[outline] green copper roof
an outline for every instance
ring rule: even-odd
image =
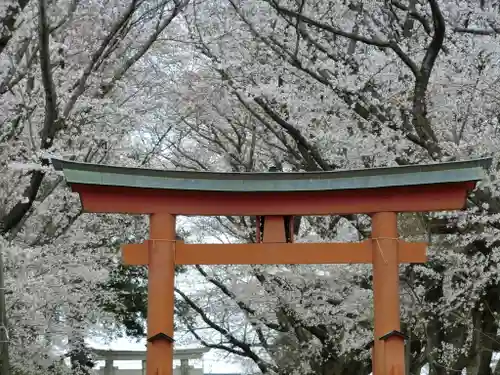
[[[415,165],[395,167],[321,172],[306,172],[232,173],[221,173],[159,170],[132,168],[73,162],[64,160],[52,159],[52,163],[56,170],[63,171],[68,184],[80,184],[173,190],[217,191],[226,192],[280,192],[303,191],[326,191],[394,187],[463,182],[474,182],[483,179],[485,175],[485,169],[489,169],[492,159],[481,159],[466,161],[424,165]]]

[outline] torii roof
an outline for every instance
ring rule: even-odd
[[[121,167],[68,161],[66,160],[52,159],[52,163],[56,170],[63,171],[68,184],[92,185],[148,189],[223,192],[310,192],[386,188],[466,182],[476,182],[484,178],[485,172],[491,165],[492,159],[486,158],[473,160],[435,164],[334,171],[318,172],[296,172],[232,173],[179,171]]]

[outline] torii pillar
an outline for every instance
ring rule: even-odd
[[[462,162],[349,171],[301,173],[215,173],[149,170],[106,166],[53,160],[53,165],[64,173],[73,190],[79,193],[84,210],[88,212],[146,214],[150,216],[150,239],[141,244],[123,246],[124,263],[131,265],[149,265],[148,312],[147,375],[173,375],[173,345],[174,279],[176,265],[219,264],[323,264],[364,263],[373,265],[374,323],[373,374],[378,375],[402,375],[404,371],[404,337],[400,330],[399,277],[399,263],[422,263],[426,261],[426,243],[410,243],[400,240],[397,233],[397,213],[456,210],[464,207],[467,195],[484,176],[484,169],[490,168],[491,158]],[[265,216],[263,243],[243,244],[186,244],[175,239],[175,215],[234,216]],[[364,213],[372,215],[372,235],[370,240],[354,243],[286,243],[285,217],[315,215],[352,214]]]
[[[148,275],[148,296],[155,296],[148,299],[147,316],[147,352],[146,359],[147,363],[146,370],[147,375],[171,375],[173,363],[174,325],[174,293],[175,271],[175,255],[176,223],[175,216],[167,213],[150,214],[150,240],[147,244],[147,255]]]
[[[403,375],[405,364],[404,336],[401,332],[400,319],[399,258],[399,238],[397,228],[397,214],[393,212],[380,212],[372,215],[372,235],[374,314],[374,328],[373,371],[373,375],[384,374],[389,375],[389,370],[393,371],[391,375]]]

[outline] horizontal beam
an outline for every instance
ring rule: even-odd
[[[175,252],[175,265],[194,265],[198,264],[209,265],[252,264],[338,264],[359,263],[372,264],[373,254],[372,239],[361,242],[353,243],[273,243],[229,244],[186,244],[182,241],[176,241]],[[399,240],[399,263],[426,263],[426,243],[419,243],[407,242]],[[147,265],[149,241],[139,244],[122,245],[123,262],[128,265]]]
[[[476,185],[472,182],[369,189],[330,191],[296,192],[253,192],[227,192],[164,190],[72,184],[72,190],[79,193],[84,212],[144,214],[165,213],[178,215],[225,216],[264,216],[279,215],[305,216],[386,212],[421,212],[463,209],[468,192]]]

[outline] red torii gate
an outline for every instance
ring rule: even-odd
[[[463,209],[468,194],[484,176],[484,170],[489,168],[492,159],[427,165],[330,172],[288,173],[222,173],[167,171],[116,167],[59,160],[52,160],[54,167],[63,172],[73,191],[79,193],[83,208],[87,212],[143,214],[150,214],[150,239],[143,243],[123,246],[123,260],[128,265],[148,265],[147,375],[171,375],[173,363],[173,337],[174,271],[176,265],[213,264],[308,264],[373,263],[374,321],[374,343],[372,361],[374,375],[404,375],[404,336],[400,331],[399,277],[398,268],[399,263],[424,263],[426,259],[426,243],[409,243],[399,239],[397,231],[397,213],[454,210]],[[265,216],[263,239],[262,243],[242,244],[189,244],[176,240],[175,215],[238,216]],[[305,215],[359,214],[366,213],[372,216],[372,239],[357,243],[286,243],[284,216]]]

